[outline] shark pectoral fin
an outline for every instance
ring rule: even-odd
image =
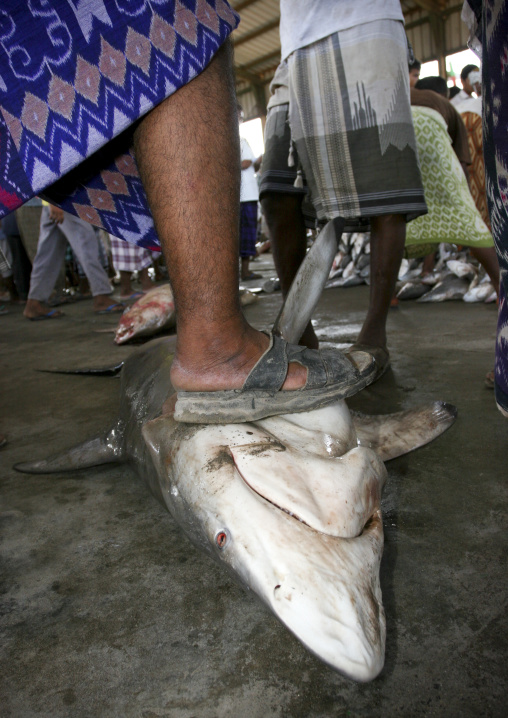
[[[44,474],[64,472],[78,469],[82,469],[109,463],[121,462],[123,458],[121,443],[122,436],[117,425],[106,434],[90,439],[63,452],[52,456],[46,459],[33,462],[25,462],[14,465],[14,469],[22,473],[37,474]]]
[[[123,367],[124,361],[111,365],[96,367],[84,367],[72,369],[59,368],[45,369],[38,369],[37,371],[44,373],[74,374],[79,375],[106,376],[117,376]]]
[[[288,448],[282,450],[276,446],[251,444],[240,446],[229,446],[237,469],[241,477],[252,490],[275,506],[314,529],[333,537],[352,538],[359,535],[372,514],[379,506],[381,491],[386,472],[382,462],[368,449],[356,447],[339,458],[325,458],[307,455]]]
[[[439,436],[453,424],[457,416],[457,407],[441,401],[437,401],[411,410],[385,415],[365,415],[352,412],[353,419],[360,445],[373,449],[384,462],[410,452],[429,443]]]

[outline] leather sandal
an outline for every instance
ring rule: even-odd
[[[270,416],[310,411],[353,395],[373,381],[376,371],[376,362],[372,356],[364,352],[351,353],[348,357],[336,350],[312,350],[305,347],[289,344],[279,336],[272,333],[269,346],[249,374],[241,389],[224,391],[178,392],[174,418],[180,422],[213,424],[250,422]],[[296,362],[307,368],[307,378],[304,386],[295,390],[282,390],[290,362]]]

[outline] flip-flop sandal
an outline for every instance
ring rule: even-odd
[[[241,389],[235,390],[203,392],[178,391],[174,418],[180,422],[216,424],[248,422],[258,420],[269,416],[310,411],[355,394],[372,382],[376,369],[376,364],[372,357],[362,352],[348,358],[336,350],[325,349],[320,351],[289,344],[279,336],[272,334],[268,348],[251,371]],[[302,388],[294,390],[281,390],[291,362],[297,362],[308,369],[306,383]]]
[[[123,301],[127,301],[137,299],[141,297],[146,293],[142,292],[135,292],[131,294],[124,296],[125,295],[120,295],[120,300]]]
[[[126,308],[124,304],[118,303],[113,303],[106,308],[102,310],[97,311],[93,312],[98,315],[104,315],[114,313],[123,313]]]
[[[370,355],[374,358],[376,365],[376,370],[373,381],[376,381],[386,372],[390,365],[390,356],[388,350],[382,347],[369,345],[360,343],[355,343],[345,352],[346,356],[352,353],[359,352],[364,352]]]
[[[52,319],[57,319],[63,317],[64,313],[58,310],[54,309],[44,314],[33,317],[26,317],[31,321],[40,321]]]

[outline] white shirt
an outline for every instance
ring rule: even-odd
[[[482,117],[482,104],[481,97],[475,98],[469,98],[469,99],[459,103],[452,103],[455,105],[455,109],[461,114],[465,112],[472,112]]]
[[[449,102],[456,107],[460,104],[476,99],[461,89],[459,93],[454,96]]]
[[[281,60],[285,59],[294,51],[324,38],[338,31],[376,20],[395,20],[405,22],[399,0],[281,0],[280,5],[281,13],[280,28],[281,50]]]
[[[241,174],[241,185],[240,200],[241,202],[252,201],[258,201],[259,195],[258,185],[256,180],[254,167],[252,163],[247,169],[242,169]],[[249,160],[253,163],[256,159],[252,150],[249,144],[245,138],[240,138],[241,144],[241,161]]]

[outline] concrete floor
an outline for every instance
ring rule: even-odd
[[[394,411],[431,399],[446,399],[460,408],[456,424],[432,445],[390,463],[384,498],[385,549],[381,577],[387,621],[386,665],[378,680],[362,686],[337,675],[307,652],[256,600],[232,583],[222,570],[196,551],[128,467],[105,467],[67,475],[39,477],[20,475],[10,468],[16,462],[41,457],[60,450],[108,426],[116,414],[118,380],[37,373],[38,368],[109,364],[127,356],[133,348],[113,346],[111,334],[97,331],[116,326],[117,317],[96,317],[87,301],[65,307],[66,317],[58,321],[29,323],[18,306],[0,318],[0,377],[2,397],[0,428],[10,441],[1,452],[1,624],[0,716],[17,718],[37,716],[179,718],[378,716],[506,716],[507,689],[507,520],[507,423],[495,408],[493,394],[482,385],[485,373],[493,366],[496,307],[455,302],[433,305],[407,302],[389,314],[389,337],[394,369],[352,401],[353,407],[373,414]],[[364,315],[369,288],[325,290],[316,315],[318,332],[324,341],[339,344],[353,341]],[[271,324],[281,299],[274,293],[245,311],[258,328]],[[271,276],[270,258],[252,266]]]

